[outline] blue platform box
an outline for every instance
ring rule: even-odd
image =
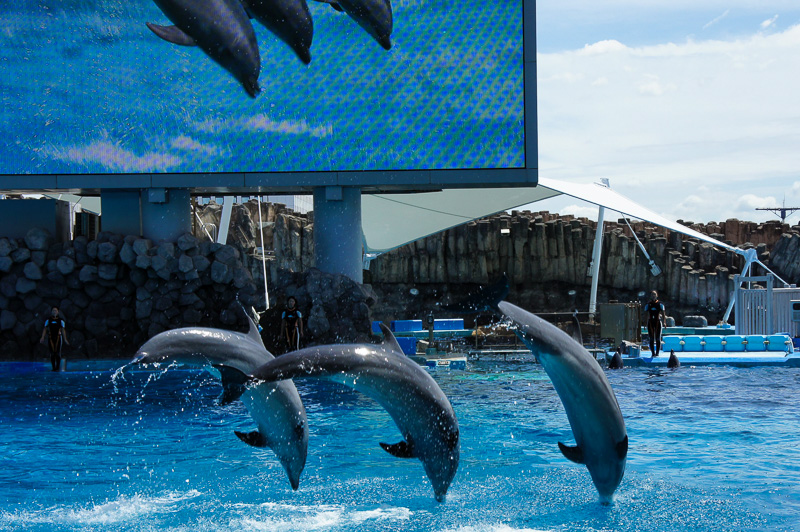
[[[419,331],[423,330],[422,320],[395,320],[391,322],[391,330],[394,332],[410,332]]]
[[[380,327],[381,321],[374,321],[373,320],[371,329],[373,334],[382,334],[381,328]]]
[[[793,352],[793,343],[789,336],[784,334],[775,334],[767,336],[768,342],[767,347],[767,351],[776,352]]]
[[[683,352],[698,352],[703,351],[702,337],[695,335],[683,336]]]
[[[416,354],[417,348],[417,337],[397,337],[396,339],[402,350],[404,354],[408,355],[412,355]]]
[[[725,338],[725,352],[741,352],[745,351],[745,346],[743,337],[739,335],[732,335]]]
[[[674,350],[675,352],[679,352],[683,351],[682,337],[678,336],[662,336],[662,344],[663,346],[661,350],[665,352],[669,352]]]
[[[704,339],[705,342],[704,351],[709,352],[721,352],[724,350],[723,341],[723,336],[715,335],[705,336]]]
[[[746,347],[746,351],[751,352],[762,352],[766,350],[766,346],[765,342],[766,338],[764,335],[749,335],[745,337],[747,342]]]
[[[464,319],[434,319],[434,330],[464,330]]]

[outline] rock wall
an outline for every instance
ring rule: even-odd
[[[194,325],[231,327],[241,320],[237,309],[236,296],[247,306],[256,303],[256,287],[239,250],[232,246],[204,242],[185,234],[174,243],[164,242],[157,244],[142,238],[102,233],[92,242],[81,236],[70,242],[54,244],[50,235],[35,228],[23,240],[0,239],[0,356],[35,355],[44,322],[53,306],[58,306],[67,323],[70,342],[75,349],[91,356],[101,350],[106,354],[129,354],[150,337],[169,328]]]
[[[245,252],[237,245],[223,245],[187,234],[172,242],[154,242],[139,237],[100,233],[93,242],[79,236],[72,242],[56,243],[46,231],[34,229],[23,239],[0,238],[0,358],[38,358],[47,352],[39,343],[43,325],[53,306],[58,306],[66,322],[71,348],[67,355],[104,356],[130,355],[149,338],[165,330],[188,326],[199,326],[244,330],[248,327],[238,305],[263,311],[265,307],[263,263]],[[266,263],[271,309],[262,315],[267,348],[280,352],[280,316],[286,296],[295,296],[306,318],[305,345],[368,340],[371,331],[370,310],[376,298],[369,288],[360,286],[345,277],[327,274],[308,268],[297,272],[282,268],[280,261],[270,260]],[[277,240],[303,256],[303,247],[295,216],[281,214],[276,217]],[[248,223],[242,223],[244,229],[233,234],[246,235]],[[249,222],[247,214],[240,209],[241,221]]]
[[[534,213],[514,211],[475,221],[417,241],[385,254],[372,261],[364,282],[371,283],[382,303],[373,310],[377,320],[422,312],[450,294],[489,282],[506,272],[512,282],[512,299],[538,311],[565,311],[575,307],[588,308],[590,279],[588,272],[594,245],[596,222],[545,212]],[[732,252],[644,222],[636,222],[630,229],[623,221],[605,224],[598,301],[621,300],[647,300],[639,293],[657,290],[675,315],[703,313],[713,322],[723,314],[733,287],[733,275],[740,272],[743,260]],[[794,229],[777,222],[759,224],[732,219],[720,223],[698,224],[682,221],[697,231],[734,245],[756,248],[762,261],[770,260],[790,273],[800,257],[800,236],[795,240],[783,235]],[[284,213],[276,214],[274,237],[275,256],[281,268],[299,272],[313,265],[312,219]],[[658,277],[651,276],[651,267],[633,238],[631,228],[642,242],[649,255],[662,272]],[[409,295],[412,287],[424,296]]]

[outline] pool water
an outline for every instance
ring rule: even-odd
[[[378,441],[397,442],[400,434],[387,414],[372,399],[335,384],[310,380],[296,381],[309,415],[309,457],[298,492],[293,492],[283,470],[270,450],[250,448],[237,439],[233,430],[254,431],[254,424],[240,402],[221,407],[214,403],[221,389],[214,377],[203,371],[182,369],[114,372],[120,362],[70,363],[69,372],[51,373],[45,364],[0,363],[0,530],[277,531],[401,530],[406,531],[677,531],[800,530],[800,419],[798,415],[800,370],[783,368],[683,367],[677,370],[626,369],[607,373],[620,403],[630,438],[627,470],[613,506],[600,505],[586,468],[567,461],[557,449],[557,441],[573,442],[563,407],[542,368],[529,360],[513,362],[477,361],[466,370],[433,374],[453,404],[461,427],[461,465],[444,504],[437,503],[420,461],[395,459],[378,447]]]

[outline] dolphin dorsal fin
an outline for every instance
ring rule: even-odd
[[[628,438],[627,433],[623,440],[617,443],[616,447],[616,451],[619,459],[622,460],[626,458],[628,450]]]
[[[383,345],[389,348],[394,351],[402,354],[403,351],[394,335],[390,329],[385,324],[381,323],[380,327],[384,335]]]
[[[248,337],[252,339],[255,343],[265,348],[266,350],[263,340],[256,324],[247,312],[245,312],[249,325]]]
[[[147,22],[146,25],[156,35],[166,41],[177,45],[186,46],[195,46],[196,42],[192,37],[188,35],[176,26],[163,26]]]
[[[580,464],[584,464],[584,458],[582,449],[578,446],[568,446],[562,443],[563,442],[558,442],[558,446],[563,455],[569,460],[576,463]]]
[[[228,366],[220,365],[214,365],[213,367],[218,370],[222,381],[223,391],[218,400],[218,405],[227,405],[239,399],[246,390],[249,377],[237,369]]]
[[[321,3],[325,3],[329,4],[332,8],[339,12],[343,12],[344,10],[343,9],[336,0],[316,0]]]
[[[415,456],[412,446],[407,442],[405,441],[401,441],[395,444],[389,444],[380,442],[380,446],[387,452],[393,456],[400,458],[414,458]]]
[[[238,431],[234,431],[236,435],[240,440],[249,445],[255,447],[259,448],[268,447],[268,443],[266,437],[258,431],[254,431],[249,433],[245,433]]]

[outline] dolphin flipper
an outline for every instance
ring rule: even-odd
[[[382,442],[379,443],[384,450],[393,456],[399,458],[415,458],[416,456],[411,445],[404,440],[394,444],[389,444]]]
[[[628,446],[628,438],[627,433],[623,440],[617,443],[616,450],[618,456],[620,460],[627,458]]]
[[[196,46],[196,41],[182,30],[176,26],[163,26],[147,22],[146,25],[156,35],[166,41],[177,45],[186,46]]]
[[[266,437],[258,431],[254,431],[249,433],[245,433],[238,431],[234,431],[236,435],[240,440],[249,445],[258,448],[269,447]]]
[[[235,402],[243,395],[246,390],[249,377],[239,370],[226,365],[214,365],[213,367],[219,372],[223,387],[223,391],[218,400],[218,404],[222,406]]]
[[[558,441],[558,446],[563,455],[569,460],[576,463],[581,464],[585,464],[583,450],[578,446],[568,446]]]

